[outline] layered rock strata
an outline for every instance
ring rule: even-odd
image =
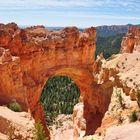
[[[127,33],[123,38],[121,45],[121,53],[127,53],[140,52],[140,26],[133,26],[135,27],[131,27]]]
[[[98,106],[96,97],[89,100],[89,97],[93,95],[92,85],[94,81],[92,75],[92,66],[94,61],[96,34],[95,28],[92,27],[87,29],[86,28],[84,32],[80,32],[76,27],[71,27],[65,28],[59,31],[53,31],[49,30],[42,26],[37,26],[31,27],[24,29],[20,29],[16,24],[12,23],[7,25],[1,24],[0,27],[0,40],[1,54],[0,58],[1,62],[1,67],[0,65],[1,72],[0,95],[2,98],[0,101],[1,104],[10,102],[14,99],[21,103],[24,103],[30,110],[32,114],[36,121],[41,120],[45,127],[45,120],[44,113],[42,107],[39,102],[39,99],[44,86],[48,78],[58,75],[64,75],[68,76],[73,79],[78,86],[79,87],[84,104],[94,104]],[[87,110],[86,114],[89,112]]]
[[[97,58],[96,63],[94,60],[96,36],[96,31],[93,27],[86,29],[81,33],[76,27],[68,27],[58,31],[47,30],[44,26],[36,26],[23,29],[20,29],[15,23],[5,25],[0,23],[0,82],[0,104],[6,104],[14,100],[20,102],[25,109],[30,109],[32,115],[35,119],[37,121],[41,120],[45,127],[46,127],[46,123],[44,112],[41,105],[39,101],[43,88],[48,78],[55,76],[68,76],[76,83],[80,90],[80,101],[79,106],[75,107],[73,116],[74,116],[73,123],[74,121],[74,133],[77,138],[82,135],[87,135],[94,134],[97,128],[101,125],[104,115],[108,108],[110,101],[111,95],[113,91],[113,86],[123,87],[124,91],[130,90],[128,89],[129,83],[125,84],[127,82],[121,82],[125,79],[124,73],[126,73],[134,66],[130,66],[130,63],[135,64],[129,61],[127,63],[123,62],[129,60],[129,56],[123,52],[127,52],[131,53],[135,51],[139,51],[139,28],[137,27],[133,28],[127,33],[125,38],[123,38],[121,52],[124,54],[110,58],[108,62],[101,56]],[[139,66],[138,62],[139,58],[135,52],[134,63]],[[132,70],[129,74],[129,79],[131,79]],[[79,117],[83,121],[79,125]],[[46,128],[46,133],[49,135],[48,129]],[[134,75],[138,77],[138,72]],[[129,80],[130,82],[133,80]],[[133,91],[130,92],[134,93]]]

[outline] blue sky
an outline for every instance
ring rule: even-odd
[[[19,25],[35,25],[40,24],[38,25],[55,26],[71,26],[86,27],[90,26],[109,25],[119,24],[119,25],[131,23],[132,24],[140,24],[140,0],[0,0],[0,22],[2,23],[15,22]]]

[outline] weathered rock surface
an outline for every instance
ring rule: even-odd
[[[2,48],[0,48],[0,79],[1,83],[0,84],[0,104],[6,104],[13,100],[14,99],[18,100],[23,106],[24,107],[26,103],[25,94],[25,86],[24,88],[23,83],[22,76],[23,76],[20,65],[20,58],[11,55],[10,50]]]
[[[109,130],[109,133],[108,131],[104,140],[116,140],[114,139],[123,140],[133,140],[131,139],[135,140],[139,140],[140,138],[139,130],[140,128],[140,123],[135,123],[137,124],[129,124],[117,127],[115,127]]]
[[[128,32],[125,36],[125,38],[124,36],[121,44],[121,53],[129,53],[136,52],[140,52],[140,26],[135,26],[137,27],[133,26],[135,27],[131,27]]]
[[[131,114],[132,110],[140,110],[136,101],[137,99],[136,94],[140,84],[139,82],[140,76],[139,78],[140,59],[139,46],[140,36],[139,27],[132,27],[128,33],[127,33],[122,42],[122,46],[121,50],[122,54],[115,55],[110,58],[106,61],[102,56],[98,57],[95,64],[93,69],[94,73],[94,78],[97,82],[97,83],[102,85],[103,87],[104,81],[108,82],[105,84],[109,86],[109,84],[108,80],[111,80],[114,84],[114,86],[120,87],[126,95],[126,96],[123,95],[122,97],[126,106],[126,107],[123,111],[119,111],[120,107],[118,108],[116,103],[113,100],[114,104],[110,103],[113,105],[111,109],[109,107],[107,112],[102,120],[101,128],[108,128],[109,131],[106,134],[105,139],[125,139],[139,139],[139,134],[137,130],[137,129],[139,125],[133,124],[135,125],[125,125],[121,127],[117,127],[113,130],[107,127],[112,126],[114,127],[118,122],[129,123],[128,116]],[[129,133],[133,132],[132,137],[128,137],[128,132]],[[99,130],[95,130],[100,133],[101,133],[99,128]],[[103,95],[105,95],[106,91],[105,89]],[[102,101],[103,104],[103,98],[101,101]],[[118,120],[115,119],[118,117]],[[132,126],[133,130],[131,128]],[[108,98],[110,97],[109,95]],[[112,116],[110,115],[113,114]]]
[[[26,112],[14,112],[12,111],[6,107],[4,107],[0,106],[0,125],[1,123],[0,128],[0,139],[3,140],[7,140],[11,139],[16,140],[33,140],[34,138],[33,133],[34,128],[35,130],[34,125],[34,121],[32,117]]]
[[[84,104],[83,103],[79,103],[75,105],[73,112],[73,117],[74,131],[74,138],[76,139],[81,138],[85,135],[86,129],[86,121],[84,117]]]
[[[139,50],[140,36],[140,26],[135,26],[137,27],[131,27],[130,29],[124,38],[123,37],[121,51],[122,54],[115,55],[108,59],[110,60],[106,61],[105,60],[100,62],[98,62],[98,58],[97,61],[97,62],[94,67],[94,71],[99,71],[98,77],[95,78],[99,80],[106,76],[109,75],[110,78],[114,79],[115,85],[124,89],[122,90],[127,94],[125,95],[130,95],[130,96],[132,100],[136,100],[136,93],[138,89],[140,84],[139,81],[140,77],[139,73],[140,61],[140,54]],[[108,75],[107,72],[103,72],[102,68],[103,69],[110,72],[109,73]],[[105,64],[102,65],[102,63],[103,63]],[[103,73],[102,75],[101,72]],[[101,68],[101,64],[102,66]]]
[[[129,59],[129,55],[125,54],[120,55],[117,57],[111,58],[108,62],[101,56],[99,56],[95,63],[94,58],[95,51],[96,33],[95,28],[91,27],[82,32],[81,32],[75,27],[68,27],[63,29],[59,31],[52,31],[47,29],[42,26],[36,26],[24,29],[20,29],[17,25],[13,23],[13,24],[4,25],[0,25],[0,48],[0,71],[0,82],[0,104],[8,103],[14,99],[23,104],[24,109],[26,107],[30,109],[32,115],[36,121],[41,120],[46,128],[46,123],[43,109],[39,102],[40,97],[44,86],[48,78],[59,75],[68,76],[76,83],[80,90],[80,97],[82,105],[81,105],[79,110],[74,110],[74,132],[75,136],[86,135],[94,134],[97,128],[101,126],[102,120],[109,106],[113,90],[113,86],[123,87],[124,90],[129,91],[129,83],[124,85],[122,81],[125,81],[124,74],[129,72],[130,77],[133,70],[130,64],[131,63],[138,67],[139,65],[137,62],[138,59],[136,53],[133,61],[124,62]],[[126,52],[124,50],[129,50],[129,52],[134,52],[130,49],[134,47],[126,47],[129,49],[122,47],[122,52]],[[121,44],[127,44],[127,39]],[[135,92],[131,89],[131,95]],[[47,127],[46,129],[46,133],[49,134]],[[84,121],[80,122],[80,117]]]
[[[85,139],[104,139],[102,138],[109,139],[132,139],[132,137],[128,137],[128,133],[132,133],[133,138],[138,139],[139,139],[139,134],[137,130],[136,131],[132,131],[131,126],[136,130],[138,125],[131,125],[123,126],[119,128],[117,128],[111,132],[107,132],[107,136],[106,137],[104,136],[105,132],[99,130],[107,130],[105,129],[111,126],[115,127],[113,126],[120,125],[117,123],[126,124],[124,123],[129,123],[129,117],[133,109],[134,110],[139,110],[138,103],[137,105],[136,98],[136,94],[140,84],[139,81],[140,77],[139,73],[140,61],[139,55],[140,56],[138,43],[140,40],[138,37],[139,35],[138,26],[137,28],[133,28],[128,32],[126,36],[131,32],[133,31],[133,35],[135,38],[133,41],[129,37],[122,41],[123,46],[122,47],[122,54],[115,55],[110,58],[107,60],[104,59],[102,55],[98,57],[96,61],[93,66],[93,70],[94,80],[96,84],[93,87],[97,99],[100,98],[100,102],[98,102],[100,105],[100,111],[96,112],[96,116],[94,119],[94,115],[92,115],[92,117],[89,116],[86,122],[86,128],[89,127],[90,129],[91,123],[89,126],[87,122],[92,118],[92,120],[95,119],[94,123],[99,121],[100,119],[96,120],[96,118],[103,118],[101,119],[102,121],[98,129],[96,129],[96,136],[85,137]],[[118,107],[118,100],[119,100],[117,96],[117,102],[111,100],[113,99],[111,96],[113,92],[112,88],[113,86],[116,87],[114,86],[121,88],[125,94],[121,95],[126,108],[121,111],[120,103]],[[103,116],[103,112],[106,112],[103,117],[101,115],[97,116],[99,115],[101,111]],[[131,47],[132,45],[132,41],[135,47]],[[92,105],[87,106],[91,108]],[[119,91],[116,91],[116,96],[118,92]],[[92,129],[93,131],[94,127],[91,127]],[[103,137],[101,136],[99,135],[103,135]]]
[[[5,25],[1,24],[0,29],[0,47],[3,47],[0,59],[2,60],[0,66],[1,74],[0,81],[1,79],[0,88],[0,97],[3,97],[0,101],[1,104],[10,102],[11,100],[15,99],[19,102],[27,105],[36,121],[40,119],[45,127],[45,119],[43,110],[39,102],[39,99],[44,86],[48,78],[58,75],[64,75],[68,76],[73,79],[80,89],[84,104],[87,104],[87,111],[85,114],[86,117],[89,112],[93,112],[95,113],[99,105],[96,97],[90,98],[88,97],[94,96],[92,87],[94,82],[92,75],[92,66],[94,61],[96,34],[95,28],[92,27],[87,29],[86,28],[84,32],[80,32],[76,27],[71,27],[65,28],[59,31],[52,31],[47,29],[42,26],[36,26],[24,29],[20,29],[16,24],[12,23],[12,24]],[[89,109],[88,105],[93,105]]]
[[[127,94],[125,95],[130,95],[130,96],[132,100],[136,100],[136,93],[139,88],[140,82],[139,80],[140,78],[139,70],[140,66],[140,54],[139,52],[136,52],[132,53],[125,53],[114,56],[116,57],[106,63],[105,67],[107,67],[111,69],[116,69],[114,70],[118,71],[118,74],[117,74],[119,78],[118,83],[117,82],[118,87],[122,87],[124,92]]]
[[[121,88],[114,87],[113,93],[111,97],[111,101],[109,105],[109,107],[102,120],[102,124],[101,125],[96,131],[94,135],[88,136],[84,136],[86,137],[79,139],[82,140],[89,140],[93,139],[100,140],[112,140],[116,139],[120,140],[135,139],[139,139],[139,130],[138,132],[139,124],[139,120],[134,123],[130,123],[130,121],[129,117],[131,114],[133,110],[135,110],[139,112],[139,108],[137,102],[130,99],[130,96],[126,96],[125,93],[124,94]],[[118,94],[121,94],[123,106],[123,108],[119,101],[119,97]],[[129,135],[127,134],[131,134],[131,136]]]
[[[55,125],[54,123],[51,127],[50,138],[52,140],[61,140],[59,139],[63,140],[67,140],[65,139],[69,140],[73,140],[74,138],[73,127],[72,114],[68,115],[61,114],[59,115],[58,115],[55,121]]]
[[[123,89],[126,94],[130,96],[132,100],[136,100],[136,93],[138,89],[140,84],[139,81],[140,77],[139,73],[140,61],[140,26],[136,26],[131,28],[130,29],[126,35],[123,39],[122,42],[121,51],[122,55],[120,55],[113,60],[115,63],[115,65],[114,65],[119,72],[119,76],[123,84]]]

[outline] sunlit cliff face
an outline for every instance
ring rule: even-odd
[[[12,23],[13,24],[1,25],[0,27],[1,31],[0,38],[0,46],[6,49],[9,49],[12,59],[10,60],[6,59],[7,57],[4,55],[7,50],[2,52],[1,56],[5,58],[0,67],[2,73],[0,78],[1,80],[0,89],[2,97],[1,102],[5,103],[10,101],[14,98],[26,108],[30,108],[32,115],[36,121],[40,120],[46,128],[46,122],[43,109],[39,101],[43,88],[46,82],[50,77],[57,76],[67,76],[71,78],[75,82],[78,87],[80,91],[80,96],[82,96],[85,104],[97,104],[95,101],[94,103],[90,97],[90,102],[88,97],[92,96],[92,88],[91,88],[93,81],[92,72],[92,68],[94,61],[95,44],[96,38],[96,32],[94,27],[86,29],[82,33],[75,27],[71,27],[65,28],[59,31],[51,31],[47,29],[42,26],[38,26],[24,29],[20,29],[16,24]],[[4,35],[7,38],[3,38]]]

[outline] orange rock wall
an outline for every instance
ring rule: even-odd
[[[140,52],[140,26],[135,26],[137,27],[131,27],[128,32],[125,36],[125,38],[124,36],[121,44],[121,53],[127,53]]]
[[[101,56],[95,63],[94,59],[96,44],[96,31],[93,27],[86,29],[81,33],[76,27],[71,27],[65,28],[59,31],[53,31],[49,30],[42,26],[36,26],[24,29],[20,29],[15,23],[5,25],[0,23],[0,70],[0,98],[0,104],[11,102],[14,98],[19,102],[25,107],[29,108],[33,117],[34,117],[36,121],[41,120],[46,128],[46,125],[44,113],[42,107],[39,102],[40,97],[44,86],[48,78],[60,75],[65,76],[69,76],[78,86],[80,90],[80,99],[82,103],[83,108],[79,110],[82,111],[81,115],[83,118],[86,127],[79,126],[78,121],[73,122],[76,122],[74,130],[75,135],[78,136],[81,130],[87,135],[93,134],[100,125],[101,125],[102,119],[108,107],[115,82],[111,81],[109,78],[114,74],[114,70],[110,71],[106,68],[102,68],[103,61],[102,63],[103,58]],[[79,114],[74,112],[76,121],[79,118],[76,114]],[[47,127],[46,129],[46,133],[49,134]]]
[[[94,79],[92,75],[92,71],[94,60],[95,49],[96,33],[95,28],[91,27],[82,32],[81,32],[75,27],[71,27],[65,28],[59,31],[52,31],[47,29],[42,26],[37,26],[24,29],[20,29],[15,23],[5,25],[0,23],[0,47],[2,47],[1,56],[0,54],[1,63],[0,67],[1,75],[0,80],[2,81],[0,84],[0,95],[3,99],[0,99],[0,103],[7,103],[11,101],[16,99],[18,102],[26,104],[28,108],[30,108],[32,114],[36,121],[41,120],[45,127],[45,119],[43,111],[41,106],[39,103],[39,99],[44,86],[48,78],[58,75],[64,75],[68,76],[73,79],[78,86],[80,90],[82,98],[84,103],[97,105],[92,100],[89,102],[89,97],[93,96],[92,86]],[[7,55],[4,54],[8,51]],[[96,100],[96,98],[93,99]]]
[[[15,57],[11,56],[10,51],[2,48],[0,48],[0,81],[0,104],[6,104],[10,102],[12,101],[10,100],[15,100],[15,99],[19,101],[25,109],[27,102],[25,97],[26,97],[25,93],[26,89],[23,84],[22,75],[23,75],[22,72],[20,65],[20,61],[19,57]]]

